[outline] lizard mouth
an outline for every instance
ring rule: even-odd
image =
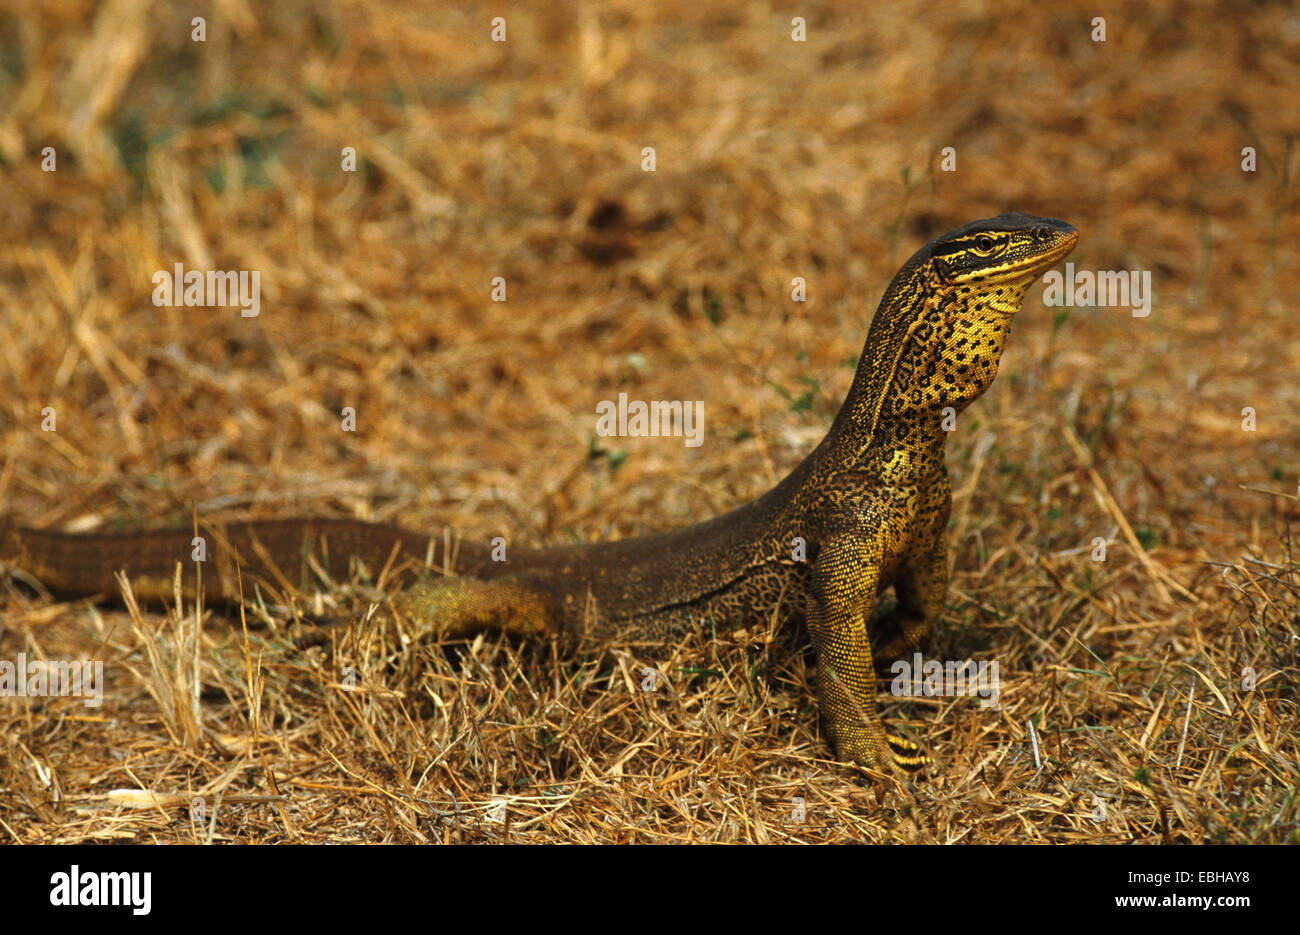
[[[1071,227],[1068,231],[1061,232],[1062,236],[1058,243],[1039,259],[1039,269],[1043,271],[1071,253],[1077,244],[1080,236],[1078,230]]]
[[[1017,269],[1036,279],[1074,250],[1079,238],[1079,232],[1071,226],[1066,230],[1053,231],[1050,241],[1019,264]]]
[[[1016,283],[1023,282],[1026,290],[1061,260],[1071,253],[1079,239],[1079,232],[1072,227],[1065,231],[1058,231],[1059,239],[1019,265],[1023,276],[1016,279]],[[991,302],[989,307],[1003,317],[1010,318],[1017,314],[1023,305],[1020,301],[1010,305],[1000,305],[996,302]]]

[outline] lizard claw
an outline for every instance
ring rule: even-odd
[[[885,734],[884,736],[894,763],[897,767],[908,773],[915,773],[932,764],[931,758],[921,752],[921,748],[913,742],[893,734]]]
[[[902,737],[880,731],[855,737],[848,743],[840,743],[836,745],[842,759],[873,770],[902,779],[908,778],[932,763],[931,758],[924,754],[918,745]]]

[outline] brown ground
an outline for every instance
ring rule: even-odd
[[[285,617],[252,615],[247,643],[219,620],[53,602],[9,580],[0,600],[0,656],[103,659],[108,695],[98,710],[69,699],[0,700],[0,841],[544,841],[1297,842],[1299,570],[1285,532],[1300,512],[1300,350],[1292,306],[1299,287],[1295,88],[1300,87],[1300,15],[1285,4],[1158,4],[1135,18],[1095,2],[1047,12],[1040,3],[750,4],[684,2],[509,3],[506,44],[489,42],[491,11],[473,5],[29,0],[0,13],[0,320],[0,509],[34,525],[84,528],[182,520],[191,506],[228,516],[329,515],[387,519],[534,544],[622,536],[689,523],[759,495],[811,450],[841,402],[874,305],[900,262],[927,239],[966,220],[1015,209],[1068,219],[1082,231],[1077,268],[1151,270],[1157,300],[1147,319],[1117,308],[1050,309],[1031,293],[994,388],[962,418],[951,444],[953,589],[931,657],[998,660],[1003,683],[1000,711],[963,699],[882,700],[888,720],[928,747],[938,765],[910,790],[881,784],[833,760],[817,725],[806,637],[758,632],[701,635],[665,658],[568,659],[494,638],[400,654],[386,631],[343,649],[364,687],[344,688],[336,661],[285,649]],[[593,454],[594,405],[625,390],[636,398],[704,400],[708,438],[700,449],[661,439],[602,439]],[[151,274],[174,265],[262,271],[262,312],[153,306]],[[659,664],[673,684],[653,696],[636,690],[642,665]],[[366,606],[342,584],[318,605]],[[208,17],[206,44],[189,40],[194,11]],[[360,172],[340,172],[341,147],[357,147]],[[206,795],[209,822],[196,826],[187,803]],[[492,277],[506,277],[509,302],[489,302]],[[791,42],[791,17],[807,17],[808,42]],[[343,406],[357,408],[357,433],[339,431]],[[808,302],[790,301],[791,278],[808,279]],[[942,147],[956,147],[957,172],[939,171]],[[1089,38],[1094,15],[1107,16],[1107,42]],[[1090,560],[1094,536],[1109,540],[1106,564]],[[1256,147],[1259,171],[1242,172],[1242,147]],[[57,150],[57,173],[40,171],[43,146]],[[656,147],[657,172],[641,171],[642,147]],[[794,796],[806,799],[806,821],[788,821]],[[494,797],[505,799],[506,824],[488,820]],[[40,431],[45,406],[57,412],[57,433]]]

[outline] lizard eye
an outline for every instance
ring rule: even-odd
[[[976,238],[975,245],[978,252],[987,253],[992,251],[995,245],[993,238],[987,235],[982,235]]]

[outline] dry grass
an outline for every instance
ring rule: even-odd
[[[511,4],[507,44],[488,42],[491,12],[463,3],[195,4],[42,0],[0,13],[0,223],[9,235],[0,246],[0,508],[34,525],[88,527],[185,520],[189,505],[225,515],[341,514],[541,543],[613,537],[689,523],[759,495],[816,444],[843,396],[874,304],[901,260],[938,231],[1011,208],[1065,218],[1082,230],[1078,268],[1151,270],[1157,305],[1145,320],[1116,309],[1050,310],[1032,293],[993,390],[964,416],[951,444],[953,589],[928,656],[998,660],[1003,683],[998,711],[961,699],[883,699],[887,718],[930,748],[938,767],[909,790],[833,762],[817,726],[806,637],[786,631],[700,634],[664,657],[556,658],[552,648],[484,638],[465,645],[409,646],[386,624],[355,631],[330,652],[294,649],[286,615],[250,610],[249,621],[53,602],[9,580],[0,610],[0,657],[102,658],[108,687],[98,710],[65,698],[0,700],[0,837],[15,841],[538,841],[1295,842],[1300,568],[1291,547],[1300,472],[1296,154],[1292,140],[1300,19],[1283,3],[1214,8],[1171,4],[1109,19],[1106,44],[1088,39],[1096,4],[1052,11],[1031,3],[776,6],[690,3]],[[640,398],[705,400],[707,444],[631,439],[591,446],[595,405],[624,389]],[[151,273],[174,265],[262,271],[263,312],[153,307]],[[362,592],[344,583],[316,601],[363,612]],[[638,690],[643,665],[657,665],[670,684],[655,694]],[[188,40],[194,10],[208,17],[208,42]],[[341,147],[356,146],[362,170],[339,172]],[[487,301],[493,276],[507,278],[509,302]],[[794,15],[808,17],[809,42],[789,41]],[[958,172],[939,171],[941,147],[957,147]],[[809,302],[789,301],[794,276],[809,279]],[[1241,148],[1258,148],[1259,172],[1241,172]],[[358,432],[339,432],[342,407],[356,407]],[[641,147],[656,147],[657,172],[641,172]],[[45,145],[57,148],[58,172],[40,171]],[[39,430],[43,407],[56,409],[58,433]],[[1109,541],[1106,564],[1089,559],[1094,537]],[[795,796],[806,800],[806,821],[789,822]]]

